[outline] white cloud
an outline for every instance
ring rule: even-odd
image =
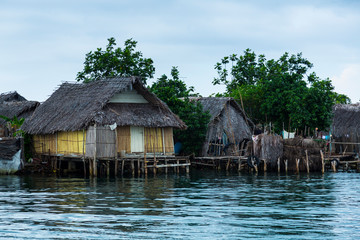
[[[352,64],[345,67],[339,76],[335,76],[331,79],[333,79],[333,84],[335,87],[335,91],[339,93],[345,94],[349,97],[351,98],[352,102],[360,102],[360,63],[356,63],[358,64]]]

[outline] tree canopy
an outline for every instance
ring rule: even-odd
[[[335,103],[347,103],[351,101],[347,96],[334,92],[334,88],[330,79],[321,79],[314,73],[309,70],[314,66],[311,62],[304,58],[301,53],[294,55],[290,55],[286,52],[277,60],[272,59],[267,60],[263,54],[258,56],[249,49],[245,49],[243,56],[234,54],[225,57],[214,66],[218,73],[218,77],[213,79],[213,84],[226,84],[226,95],[230,96],[243,101],[246,112],[258,123],[272,123],[276,130],[280,130],[284,127],[294,129],[303,129],[305,126],[314,128],[325,129],[329,127],[331,119],[332,108]],[[231,64],[230,72],[226,67]]]
[[[82,81],[85,83],[98,80],[102,78],[111,77],[122,77],[137,76],[141,77],[144,84],[146,84],[146,80],[153,77],[155,70],[152,59],[150,58],[143,58],[142,53],[135,50],[137,42],[131,39],[126,40],[124,44],[124,48],[115,48],[116,44],[115,38],[109,38],[107,47],[104,51],[100,48],[93,52],[91,51],[86,54],[83,71],[77,73],[76,81]]]
[[[175,141],[180,141],[182,144],[182,152],[185,154],[199,153],[206,135],[207,125],[210,119],[210,115],[203,111],[202,105],[198,102],[194,102],[189,99],[192,96],[199,96],[194,91],[194,87],[187,87],[183,81],[179,79],[179,72],[177,67],[172,67],[171,74],[172,78],[168,78],[164,73],[158,80],[151,85],[150,90],[168,105],[170,109],[184,121],[188,127],[187,130],[175,130],[174,135]]]

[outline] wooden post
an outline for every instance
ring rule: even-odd
[[[288,171],[288,160],[286,160],[288,159],[284,160],[285,166],[285,173],[289,172]]]
[[[94,124],[94,156],[92,164],[93,164],[93,176],[95,176],[96,178],[97,174],[97,166],[96,162],[97,150],[97,131],[96,124]]]
[[[92,161],[93,160],[89,159],[89,174],[92,178],[93,174],[93,166]]]
[[[263,159],[264,163],[264,172],[267,172],[267,163],[266,159]]]
[[[138,175],[139,177],[141,173],[140,166],[140,158],[138,158],[137,161]]]
[[[146,177],[148,172],[147,166],[146,153],[144,150],[144,170]]]
[[[165,166],[166,164],[165,170],[166,175],[168,173],[167,160],[166,158],[165,161]]]
[[[238,171],[241,171],[241,158],[239,155],[238,162]]]
[[[121,174],[123,177],[124,171],[125,161],[123,157],[122,159],[121,170]]]
[[[324,155],[321,149],[320,152],[321,157],[322,169],[322,174],[324,174],[325,170],[325,168]]]
[[[278,172],[279,174],[281,169],[280,166],[280,159],[279,157],[277,162],[278,168]]]
[[[111,176],[110,175],[110,165],[109,160],[106,161],[107,173],[107,177]]]
[[[190,167],[188,166],[186,166],[186,173],[189,173],[190,171]],[[191,164],[190,163],[190,161],[187,157],[186,162],[187,163]]]
[[[331,166],[333,170],[333,172],[336,172],[336,161],[331,161]]]
[[[311,172],[310,171],[309,166],[309,161],[308,152],[309,151],[305,150],[306,158],[306,163],[307,173]]]
[[[132,158],[131,163],[132,176],[136,175],[135,174],[134,160]]]
[[[93,174],[96,178],[97,176],[97,163],[96,158],[94,155],[93,162]]]
[[[229,156],[228,161],[226,167],[226,171],[230,170],[229,169],[231,158]]]
[[[118,157],[116,157],[115,160],[115,167],[114,172],[116,178],[118,174]]]
[[[86,162],[84,157],[82,158],[83,162],[83,167],[84,173],[84,177],[86,177]]]
[[[177,159],[177,172],[178,174],[180,170],[179,165],[179,159]]]
[[[296,173],[299,174],[299,167],[300,159],[295,159],[296,163]]]

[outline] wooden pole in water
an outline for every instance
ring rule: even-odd
[[[300,159],[295,159],[296,163],[296,173],[299,174],[299,167]]]
[[[239,155],[238,162],[238,171],[241,171],[241,158]]]
[[[335,171],[336,173],[336,161],[331,161],[331,165],[334,173]]]
[[[262,160],[264,161],[264,172],[268,171],[267,170],[267,163],[266,159]]]
[[[146,177],[148,172],[147,166],[146,153],[144,150],[144,170]]]
[[[111,176],[110,175],[110,164],[109,160],[106,161],[107,173],[107,177]]]
[[[123,177],[124,172],[124,168],[125,162],[124,158],[122,158],[121,170],[121,174]]]
[[[115,178],[118,174],[118,157],[116,157],[115,160],[115,168],[114,170]]]
[[[309,151],[305,150],[306,158],[306,164],[307,172],[308,174],[310,169],[309,168],[309,161],[308,152]]]
[[[231,160],[229,156],[228,161],[226,167],[226,171],[228,171],[230,164],[230,162]]]
[[[138,175],[139,177],[141,173],[140,166],[140,158],[138,158],[137,161]]]
[[[324,175],[325,169],[324,155],[321,149],[320,152],[321,158],[322,168],[322,172]]]
[[[186,166],[186,173],[189,173],[190,171],[190,167],[188,166]],[[190,161],[188,157],[186,160],[186,163],[190,164]]]
[[[131,163],[132,176],[136,175],[135,174],[135,170],[134,161],[132,158]]]
[[[285,166],[285,171],[287,174],[288,170],[288,160],[286,160],[288,159],[284,160]]]
[[[281,169],[280,166],[280,159],[279,157],[277,162],[278,168],[278,172],[279,174]]]

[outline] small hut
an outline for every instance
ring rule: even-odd
[[[0,115],[10,118],[12,118],[15,116],[19,119],[23,118],[26,119],[31,115],[39,104],[39,102],[33,101],[28,101],[23,97],[20,95],[15,91],[16,92],[5,93],[0,95]],[[9,129],[4,119],[0,118],[0,137],[6,137],[10,135],[10,133],[11,129]]]
[[[15,91],[11,92],[8,92],[0,94],[0,103],[5,102],[12,102],[27,101],[26,99]]]
[[[128,154],[132,155],[148,153],[155,153],[163,155],[174,155],[173,128],[185,129],[186,125],[159,99],[145,88],[138,77],[127,77],[125,78],[117,78],[105,79],[88,83],[64,83],[40,106],[36,110],[31,118],[23,125],[23,130],[33,135],[34,148],[36,153],[60,156],[77,156],[93,158],[112,158],[122,154]]]
[[[360,102],[355,104],[338,104],[334,106],[333,111],[333,115],[334,113],[331,131],[332,136],[335,142],[352,143],[360,143]],[[359,153],[359,145],[343,144],[337,144],[335,149],[331,150],[343,153],[342,152],[355,152]]]
[[[243,110],[233,98],[227,97],[204,97],[202,98],[193,98],[192,100],[198,101],[202,104],[204,111],[208,111],[211,116],[210,121],[208,124],[208,128],[205,141],[202,148],[201,156],[237,155],[241,149],[245,147],[244,142],[251,139],[253,124],[251,120],[247,118]]]

